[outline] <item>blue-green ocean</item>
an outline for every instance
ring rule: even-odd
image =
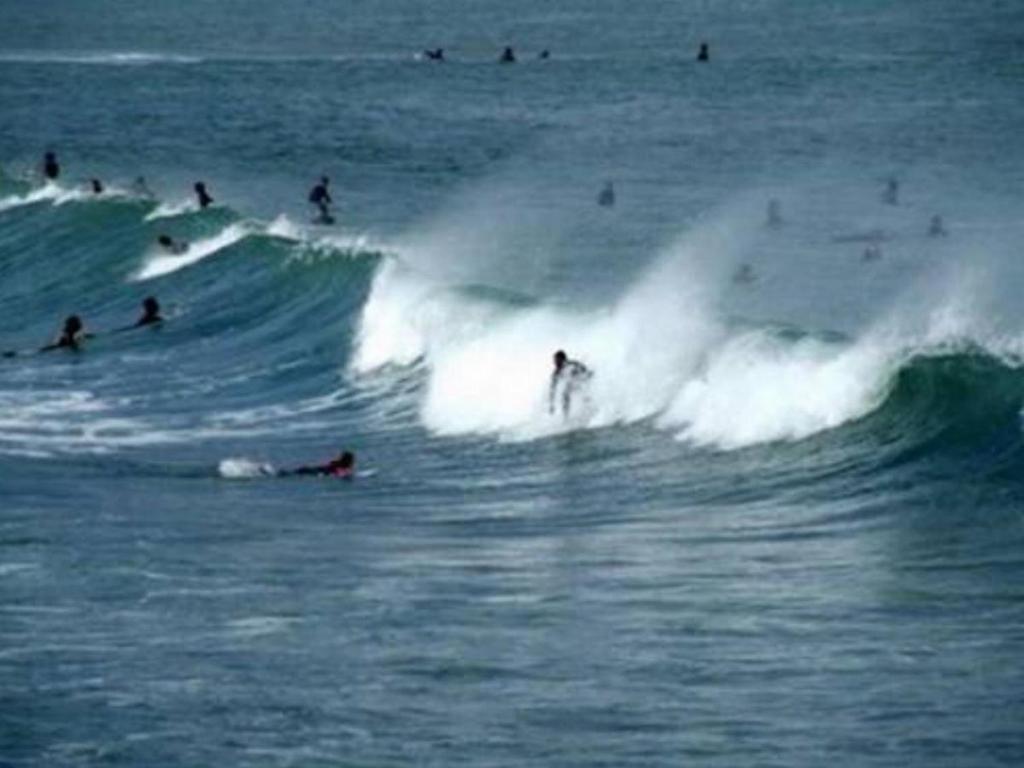
[[[639,0],[178,0],[0,0],[0,353],[0,425],[0,766],[491,767],[866,766],[975,768],[1024,765],[1024,6],[1012,0]],[[562,348],[592,371],[565,415],[547,408],[553,352]],[[273,470],[327,461],[346,448],[357,454],[357,477],[274,477]],[[38,352],[74,313],[91,335],[78,349]],[[315,224],[309,189],[328,175],[336,224]],[[129,330],[146,296],[159,299],[163,324]],[[203,180],[215,202],[200,210],[191,189]],[[43,153],[55,152],[61,175],[43,179]],[[597,202],[610,183],[615,204]]]

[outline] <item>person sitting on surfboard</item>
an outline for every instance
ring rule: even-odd
[[[303,475],[336,477],[342,479],[352,479],[355,475],[355,454],[350,451],[344,451],[324,465],[306,466],[301,466],[291,470],[283,470],[278,473],[282,476]]]
[[[320,223],[332,223],[334,219],[331,215],[329,207],[333,202],[328,190],[329,180],[328,176],[322,176],[318,184],[313,187],[309,194],[309,202],[317,207],[319,214],[316,221]]]
[[[573,396],[593,374],[583,363],[568,358],[567,354],[562,350],[557,350],[553,356],[554,366],[550,382],[549,395],[549,413],[555,413],[555,402],[558,389],[561,387],[561,408],[563,417],[568,417]]]

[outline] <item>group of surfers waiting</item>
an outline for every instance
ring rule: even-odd
[[[436,48],[423,50],[422,55],[425,60],[441,62],[446,61],[444,48],[440,47]],[[500,64],[510,64],[515,63],[519,60],[512,46],[505,46],[502,51],[497,60]],[[696,58],[697,62],[706,62],[710,61],[710,55],[709,44],[701,41]],[[549,49],[543,49],[537,54],[537,58],[541,60],[548,60],[551,56]]]
[[[317,210],[313,222],[319,224],[335,224],[335,219],[331,211],[333,200],[329,190],[330,179],[326,176],[322,176],[309,192],[308,201]],[[61,168],[55,152],[51,150],[44,153],[42,165],[42,175],[47,181],[55,182],[60,178]],[[204,210],[213,205],[215,201],[204,181],[196,181],[192,186],[198,208]],[[132,191],[144,197],[153,197],[144,177],[139,176],[133,183]],[[93,194],[99,195],[104,193],[105,187],[99,178],[92,178],[87,182]],[[161,238],[160,244],[168,247]]]

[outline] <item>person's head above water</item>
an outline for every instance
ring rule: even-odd
[[[559,350],[554,353],[553,359],[556,370],[560,369],[564,366],[568,359],[566,354],[563,350]]]
[[[345,450],[329,462],[327,469],[329,473],[336,476],[350,477],[354,474],[355,459],[355,455],[352,451]]]
[[[174,243],[172,238],[168,235],[162,234],[158,236],[157,240],[160,245],[168,248],[172,247]]]
[[[156,297],[150,296],[144,299],[142,303],[143,309],[146,316],[159,316],[160,307]]]
[[[78,315],[72,315],[67,317],[64,324],[64,334],[68,336],[73,336],[81,331],[83,327],[83,323]]]
[[[325,175],[320,178],[320,183],[323,187],[327,187],[328,186],[330,181],[328,176]]]

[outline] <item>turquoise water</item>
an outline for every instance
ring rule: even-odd
[[[1011,3],[589,3],[145,2],[60,2],[0,7],[0,350],[20,353],[0,360],[0,766],[168,765],[937,766],[1016,766],[1024,757],[1022,719],[1024,315],[1021,311],[1022,11]],[[568,420],[546,412],[550,357],[562,347],[596,373]],[[268,477],[265,470],[325,461],[346,447],[359,454],[356,480]],[[95,335],[79,352],[36,353],[74,312]],[[338,225],[314,226],[306,192],[321,174],[331,175]],[[136,320],[145,296],[158,296],[167,320],[161,327],[109,333]],[[43,184],[37,170],[46,149],[62,161],[59,183]],[[189,190],[202,178],[217,204],[198,211]],[[158,250],[160,233],[192,244],[178,257]],[[607,180],[616,186],[614,207],[595,204]],[[898,205],[882,202],[888,178],[899,180]],[[768,200],[779,200],[782,225],[766,225]],[[421,61],[419,51],[444,46],[447,62]],[[516,65],[496,63],[505,44],[517,48]],[[711,43],[711,62],[693,61],[701,40]],[[949,234],[927,235],[936,214]],[[132,190],[143,174],[153,197]]]

